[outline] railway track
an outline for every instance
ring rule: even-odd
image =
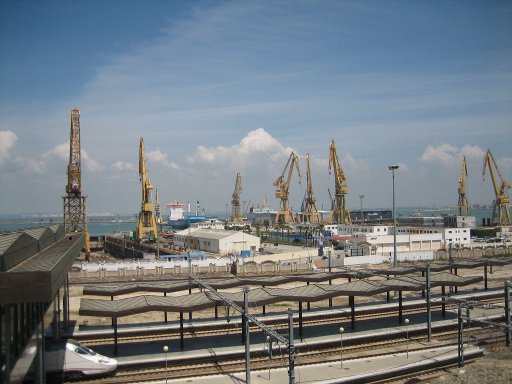
[[[245,371],[245,357],[241,354],[237,356],[209,358],[192,362],[174,362],[166,367],[164,363],[141,367],[131,367],[119,369],[114,376],[89,380],[88,383],[101,384],[146,382],[178,378],[189,378],[220,374],[231,374]],[[395,353],[404,353],[407,344],[410,352],[432,349],[432,345],[427,343],[427,336],[421,335],[404,340],[404,338],[396,338],[374,342],[360,343],[343,347],[343,361],[347,362],[353,359],[368,358],[375,358]],[[302,366],[328,362],[340,362],[340,347],[327,346],[310,350],[298,348],[295,361],[297,370]],[[266,375],[265,370],[287,367],[288,361],[287,349],[274,348],[273,357],[269,358],[267,353],[262,350],[251,353],[251,371],[262,370],[262,375]],[[445,331],[434,334],[437,347],[456,344],[457,336],[457,331]],[[431,379],[434,375],[441,375],[445,367],[435,369],[431,369],[424,372],[404,375],[400,379],[415,379],[415,383],[423,377]],[[487,336],[481,327],[472,329],[473,337],[478,334],[478,343],[494,343],[503,341],[503,337]],[[375,381],[379,383],[389,383],[396,382],[397,378]]]

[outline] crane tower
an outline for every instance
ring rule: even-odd
[[[298,160],[298,156],[292,151],[284,169],[282,174],[274,181],[273,185],[277,187],[275,195],[280,201],[280,208],[276,215],[275,224],[295,224],[295,218],[293,213],[290,208],[288,199],[289,195],[289,187],[293,170],[295,166],[299,177],[301,177]],[[287,172],[287,179],[284,178]]]
[[[510,203],[510,199],[508,195],[508,189],[511,189],[512,187],[501,175],[490,149],[488,149],[484,157],[483,168],[483,178],[485,178],[485,172],[487,167],[489,168],[495,195],[495,199],[493,202],[493,208],[491,220],[491,224],[508,225],[512,224],[508,204]],[[500,184],[499,185],[497,177],[498,175]]]
[[[458,181],[459,185],[458,192],[459,197],[458,198],[458,210],[457,214],[460,216],[468,216],[470,213],[470,209],[467,196],[466,187],[466,178],[468,173],[467,170],[467,165],[465,155],[462,161],[461,173]]]
[[[68,181],[66,187],[66,194],[63,198],[64,206],[64,229],[66,233],[83,232],[86,234],[85,248],[87,261],[89,259],[90,249],[89,235],[87,231],[86,196],[82,196],[81,171],[80,129],[80,109],[73,109],[71,112],[70,145],[69,160],[67,170],[67,177]]]
[[[309,154],[306,154],[306,176],[307,182],[306,193],[304,199],[302,213],[303,211],[303,219],[304,223],[321,224],[321,220],[320,215],[316,207],[316,198],[314,195],[311,175],[309,158]]]
[[[243,216],[241,213],[241,194],[242,190],[241,177],[240,173],[237,173],[236,177],[235,188],[233,193],[231,202],[232,206],[232,210],[231,221],[234,223],[238,223],[243,222]]]
[[[142,199],[141,204],[141,210],[138,217],[138,221],[136,229],[136,239],[140,242],[146,239],[149,241],[156,239],[158,235],[156,220],[155,221],[154,205],[151,199],[151,192],[153,187],[148,177],[147,172],[145,154],[144,143],[143,138],[140,139],[139,154],[139,173],[141,184]]]
[[[333,172],[335,180],[335,195],[332,208],[330,215],[330,222],[338,224],[350,224],[351,220],[350,213],[345,205],[345,199],[348,189],[346,181],[346,177],[339,161],[334,140],[333,139],[330,146],[329,165],[329,173]]]

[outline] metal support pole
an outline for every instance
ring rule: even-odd
[[[462,313],[462,309],[459,305],[458,310],[458,367],[460,368],[464,366],[464,354],[463,335],[463,326]]]
[[[354,296],[349,296],[349,302],[351,309],[351,328],[354,329],[355,329],[355,300]]]
[[[422,298],[425,298],[425,289],[422,289]],[[425,271],[421,271],[422,278],[425,277]]]
[[[427,264],[426,271],[426,292],[427,298],[426,296],[427,306],[427,317],[428,337],[428,342],[432,342],[432,331],[431,310],[431,296],[430,275],[430,264]]]
[[[303,307],[302,305],[302,301],[299,301],[299,335],[302,341],[303,336],[303,332],[302,315],[302,311]]]
[[[117,317],[113,317],[114,329],[114,352],[117,357],[118,354],[118,338],[117,321]]]
[[[395,202],[395,171],[399,166],[395,165],[387,167],[392,171],[392,177],[393,205],[393,247],[394,251],[393,258],[393,267],[396,268],[397,266],[397,256],[396,235],[396,223]]]
[[[403,312],[402,295],[402,290],[399,290],[399,324],[402,324],[403,322]]]
[[[487,290],[488,290],[488,277],[487,268],[487,264],[485,264],[484,267],[484,289]]]
[[[445,318],[446,316],[446,304],[445,291],[445,287],[443,284],[442,289],[442,317]]]
[[[249,312],[249,286],[244,286],[243,293],[244,291],[244,312],[243,316],[244,332],[245,348],[246,380],[246,384],[251,384],[250,369],[250,356],[249,323],[249,316],[248,318]]]
[[[168,315],[166,310],[164,313],[164,320],[166,324],[168,321]],[[165,297],[167,296],[165,291],[164,293],[164,297]]]
[[[510,281],[505,281],[504,285],[505,289],[505,314],[506,330],[505,328],[506,336],[505,334],[506,340],[506,346],[509,347],[510,345],[511,340],[512,336],[511,317],[510,298],[511,298],[510,291]]]
[[[458,270],[455,266],[454,271],[456,276],[458,272]],[[458,294],[458,288],[456,285],[454,289],[456,294],[457,292]]]
[[[180,312],[180,348],[183,352],[184,348],[184,337],[183,320],[183,312]]]
[[[295,375],[294,368],[295,352],[293,332],[293,313],[290,307],[287,312],[288,314],[289,336],[289,366],[288,370],[289,374],[289,384],[295,384]]]
[[[64,327],[67,329],[69,326],[69,316],[70,312],[69,307],[69,284],[68,275],[66,272],[65,280],[63,302]]]

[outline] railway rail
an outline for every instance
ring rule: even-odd
[[[97,384],[148,382],[159,380],[182,378],[189,378],[219,374],[230,374],[245,371],[245,359],[243,353],[239,354],[226,357],[210,357],[206,359],[196,359],[192,362],[188,360],[179,361],[167,366],[162,362],[146,366],[123,367],[116,372],[115,376],[88,380],[87,382]],[[407,347],[410,353],[417,351],[432,349],[432,345],[427,342],[427,335],[412,336],[407,340],[402,337],[376,341],[371,341],[343,346],[343,361],[347,362],[354,359],[363,358],[374,358],[392,353],[403,353]],[[298,346],[296,358],[296,369],[308,365],[329,362],[340,362],[340,346],[331,346],[327,345],[310,349]],[[266,375],[268,370],[285,367],[287,363],[287,349],[273,348],[273,357],[269,358],[268,351],[262,349],[251,353],[251,370],[256,371],[260,370],[262,375]],[[457,331],[452,330],[434,333],[436,347],[447,346],[455,346],[457,342]],[[504,336],[497,337],[486,333],[484,328],[475,327],[471,329],[473,338],[478,344],[503,342]],[[425,372],[403,375],[399,378],[417,378],[422,375],[428,374],[430,378],[434,375],[439,375],[446,366],[430,369]],[[396,381],[396,378],[375,381],[379,383],[390,383]]]

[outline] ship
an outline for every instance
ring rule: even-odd
[[[185,205],[176,201],[172,203],[167,204],[170,212],[168,222],[168,226],[174,229],[182,230],[190,227],[190,225],[196,223],[201,222],[207,220],[204,214],[200,209],[199,201],[197,201],[196,207],[195,214],[191,214],[190,209],[190,203],[188,203],[188,212],[186,215],[184,209]]]

